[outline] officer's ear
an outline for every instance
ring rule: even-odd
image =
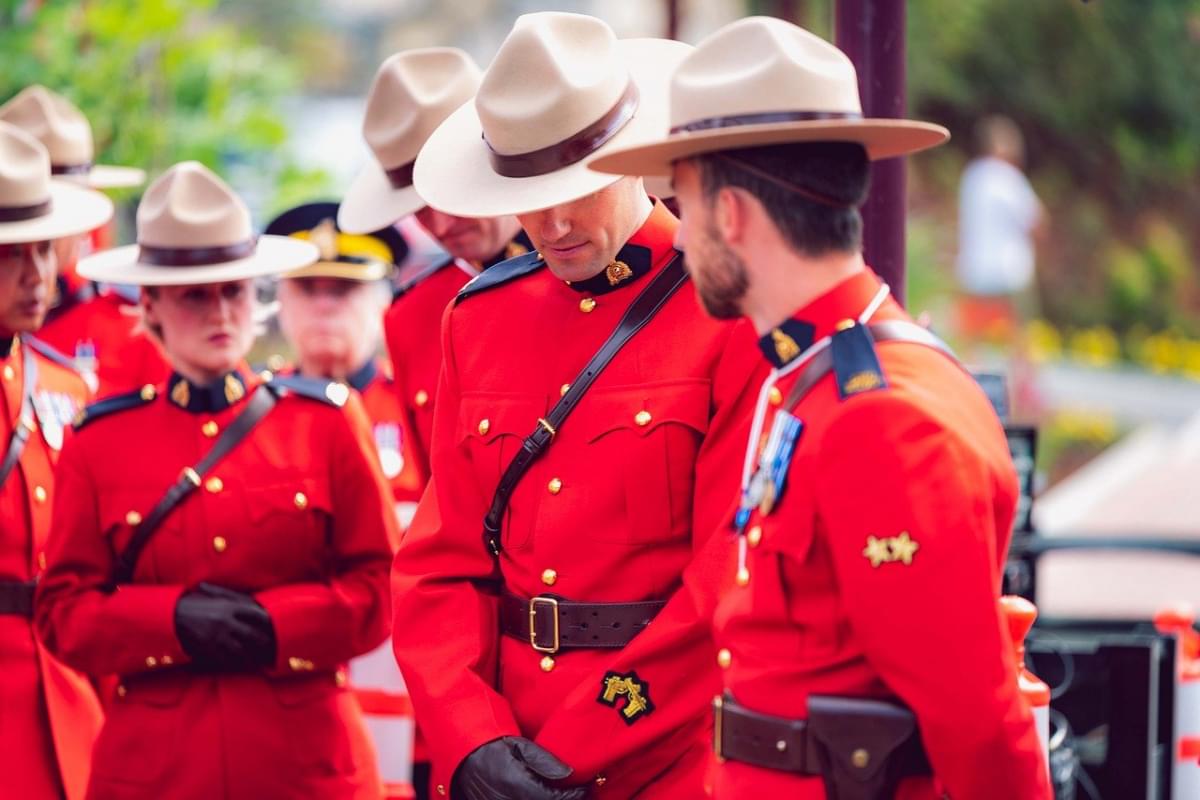
[[[749,195],[745,190],[735,186],[726,185],[717,190],[715,201],[713,205],[713,222],[722,239],[727,245],[735,247],[745,244],[750,218]]]

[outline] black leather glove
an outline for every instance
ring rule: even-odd
[[[242,671],[272,666],[276,658],[277,646],[273,624],[265,609],[250,595],[207,583],[201,583],[180,597],[174,611],[174,625],[177,637],[183,649],[198,667],[219,671]]]
[[[503,737],[482,745],[465,758],[455,772],[452,782],[452,795],[458,800],[585,800],[589,787],[560,788],[547,785],[544,781],[559,781],[570,776],[573,770],[552,754],[528,739],[517,737]]]

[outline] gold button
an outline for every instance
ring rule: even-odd
[[[756,525],[749,530],[747,534],[747,543],[752,548],[757,547],[761,542],[763,536],[761,527]]]
[[[164,655],[160,660],[160,664],[168,666],[173,664],[173,658],[168,655]]]
[[[418,390],[414,397],[414,402],[418,408],[424,407],[429,402],[429,394],[424,390]]]
[[[446,793],[445,786],[439,783],[436,788],[437,793],[444,796]]]
[[[125,519],[126,523],[131,527],[139,525],[142,521],[142,515],[136,511],[132,510],[126,513]]]
[[[35,500],[39,503],[45,503],[48,497],[46,489],[39,485],[40,486],[35,486],[34,493]]]
[[[482,418],[479,422],[479,436],[487,436],[487,432],[492,429],[492,423],[488,420]]]
[[[728,669],[732,662],[732,656],[730,650],[726,648],[719,649],[717,656],[717,664],[723,669]]]
[[[565,395],[569,390],[570,388],[570,383],[564,383],[560,388],[560,397]]]
[[[3,369],[3,375],[5,380],[13,380],[15,376],[15,373],[11,365],[6,365]]]
[[[748,568],[742,567],[737,571],[736,580],[737,585],[742,586],[747,586],[750,581],[750,574]]]
[[[211,420],[206,422],[202,425],[202,431],[203,435],[209,438],[213,438],[218,434],[219,430],[218,424],[214,421]]]
[[[40,570],[45,570],[47,565],[47,561],[45,552],[42,551],[38,553],[37,559]]]
[[[778,387],[774,386],[769,390],[769,401],[771,405],[778,406],[782,404],[783,400],[783,396],[781,391]]]
[[[580,301],[579,306],[580,310],[584,313],[591,313],[596,307],[597,303],[594,298],[585,298]]]
[[[595,779],[595,783],[598,787],[602,787],[606,783],[607,779],[604,775],[598,775]]]
[[[274,378],[274,374],[272,370],[268,369],[264,369],[258,373],[260,380],[264,383],[270,383]]]
[[[334,679],[335,685],[339,688],[344,688],[348,682],[348,678],[344,669],[338,669],[335,674]]]
[[[303,510],[307,508],[309,502],[307,496],[302,492],[296,492],[293,499],[295,507],[300,510]]]
[[[556,495],[562,490],[562,481],[557,478],[552,478],[548,484],[548,490],[550,494]]]
[[[145,665],[149,668],[154,668],[158,665],[158,661],[154,656],[150,656],[145,659]]]
[[[848,329],[854,327],[856,323],[855,320],[847,318],[842,320],[837,323],[835,327],[838,332],[843,331]]]
[[[555,659],[548,655],[542,658],[540,662],[540,668],[545,672],[551,672],[555,667]]]
[[[214,550],[219,553],[225,552],[228,546],[227,540],[221,536],[215,536],[212,540],[212,545]]]
[[[634,419],[636,424],[643,427],[649,424],[652,420],[652,416],[648,411],[642,410],[636,414]]]
[[[127,688],[122,684],[118,684],[116,691],[118,697],[124,698],[127,693]]]
[[[870,754],[865,748],[859,748],[854,750],[851,756],[851,761],[853,766],[859,769],[864,769],[870,764]]]
[[[220,478],[215,476],[208,479],[205,483],[205,489],[211,493],[219,493],[224,489],[223,482]]]
[[[152,401],[156,396],[156,387],[152,384],[145,384],[140,391],[140,396],[143,401]]]
[[[557,581],[557,571],[551,568],[548,568],[543,571],[541,578],[543,583],[548,586],[553,586]]]

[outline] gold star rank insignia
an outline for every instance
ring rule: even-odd
[[[628,725],[632,725],[638,720],[654,711],[655,707],[650,698],[648,684],[640,679],[634,671],[626,675],[609,670],[602,679],[601,690],[598,700],[601,704],[616,708],[621,697],[625,702],[619,706],[619,716]]]
[[[919,547],[918,543],[910,537],[909,532],[902,532],[899,536],[879,538],[874,536],[868,536],[866,546],[861,554],[871,563],[872,568],[879,568],[882,564],[899,562],[906,566],[910,566]]]

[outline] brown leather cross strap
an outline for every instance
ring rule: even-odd
[[[32,617],[36,581],[30,581],[0,580],[0,615],[13,615],[26,618]]]
[[[23,206],[0,206],[0,222],[12,222],[23,221],[44,216],[50,213],[52,208],[52,200],[47,200],[41,203]]]
[[[520,449],[505,469],[496,487],[492,501],[483,521],[483,539],[489,551],[498,558],[501,551],[501,532],[504,516],[512,493],[525,473],[550,445],[557,432],[591,385],[624,345],[651,320],[687,279],[682,253],[677,253],[670,262],[633,301],[610,336],[571,383],[569,389],[543,419],[538,420],[534,431],[525,438]]]
[[[915,323],[902,320],[889,320],[873,323],[868,326],[873,340],[877,343],[902,342],[924,345],[940,352],[961,366],[950,347],[933,333]],[[831,348],[826,347],[815,355],[807,365],[801,368],[799,376],[784,404],[784,408],[791,409],[816,386],[818,382],[833,370],[833,358]]]
[[[115,560],[111,583],[113,588],[131,580],[138,558],[154,533],[170,513],[199,486],[203,477],[223,458],[238,445],[276,404],[277,397],[269,383],[259,387],[247,402],[245,408],[224,431],[206,455],[194,467],[185,467],[176,482],[172,484],[151,511],[135,528],[128,544]]]
[[[665,605],[664,601],[648,601],[624,603],[595,603],[577,602],[544,594],[527,600],[506,591],[501,595],[499,621],[502,632],[532,646],[536,651],[552,654],[561,650],[582,649],[619,649],[625,646],[648,625]]]
[[[639,104],[639,92],[635,83],[631,79],[625,90],[614,106],[598,120],[574,135],[552,145],[531,152],[515,154],[502,154],[494,150],[484,134],[484,139],[489,151],[489,158],[495,172],[503,177],[520,178],[544,175],[574,164],[591,155],[610,140],[633,118]]]
[[[243,242],[223,246],[188,248],[167,248],[141,244],[139,248],[139,261],[143,263],[165,266],[191,267],[225,263],[240,260],[254,255],[257,243],[254,238]]]
[[[37,372],[36,361],[32,351],[25,346],[23,353],[22,399],[17,421],[10,437],[3,459],[0,463],[0,486],[1,488],[18,463],[29,438],[36,426],[33,398],[37,380]]]
[[[714,699],[714,752],[719,759],[736,761],[762,768],[810,776],[822,776],[840,791],[829,796],[845,800],[891,800],[895,784],[903,777],[926,776],[932,773],[911,711],[891,702],[864,698],[813,696],[808,701],[809,719],[793,719],[761,713],[742,707],[728,695]]]

